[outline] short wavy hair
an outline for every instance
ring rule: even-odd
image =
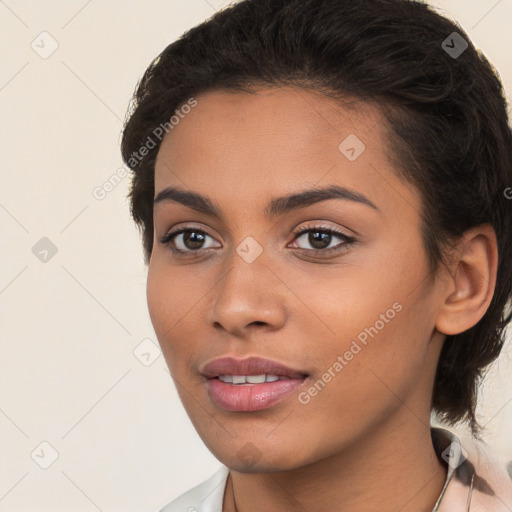
[[[293,85],[342,100],[347,98],[374,103],[383,112],[390,144],[389,155],[397,174],[403,181],[416,187],[422,198],[422,239],[431,269],[434,273],[445,262],[446,249],[471,227],[487,223],[495,229],[499,258],[495,291],[488,310],[477,324],[463,333],[446,337],[438,363],[431,406],[440,419],[451,424],[466,421],[476,436],[480,429],[475,413],[478,385],[490,363],[496,359],[504,344],[506,327],[511,319],[512,257],[512,139],[507,114],[505,94],[497,72],[481,52],[477,51],[462,28],[423,3],[405,0],[243,0],[227,7],[185,33],[153,60],[137,85],[122,135],[121,149],[124,162],[133,171],[130,193],[132,217],[141,230],[146,264],[150,261],[153,243],[154,164],[162,138],[154,135],[173,128],[169,121],[190,98],[214,90],[252,92],[255,88]]]

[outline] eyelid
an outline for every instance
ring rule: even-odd
[[[316,230],[321,231],[326,231],[331,232],[339,236],[342,236],[348,238],[354,238],[353,236],[345,232],[339,228],[326,224],[322,223],[322,221],[318,221],[318,223],[312,222],[297,228],[292,232],[295,237],[304,233],[304,232]]]
[[[184,221],[176,224],[167,230],[166,230],[164,234],[161,238],[174,234],[181,232],[184,230],[196,231],[200,231],[205,233],[214,238],[216,237],[212,235],[211,236],[210,231],[215,231],[209,226],[203,225],[199,222],[191,221]]]

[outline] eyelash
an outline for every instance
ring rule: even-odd
[[[320,225],[308,225],[294,232],[294,241],[305,233],[312,232],[320,232],[335,236],[341,239],[342,243],[330,248],[324,249],[309,249],[297,248],[307,253],[320,256],[347,249],[351,245],[356,242],[355,238],[347,235],[340,231],[334,228]],[[188,257],[182,255],[189,254],[196,254],[203,250],[209,249],[188,250],[184,251],[175,247],[171,247],[174,238],[181,234],[189,232],[193,232],[212,237],[204,230],[191,227],[181,228],[166,234],[161,238],[160,243],[170,249],[173,253]]]

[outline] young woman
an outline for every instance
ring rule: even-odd
[[[152,323],[184,407],[203,441],[223,465],[212,477],[166,506],[163,511],[253,512],[258,511],[442,512],[512,510],[510,483],[502,470],[472,459],[456,437],[447,430],[430,427],[431,412],[449,424],[466,421],[476,436],[479,428],[475,415],[477,388],[482,372],[500,353],[511,314],[512,268],[512,141],[502,86],[491,66],[461,29],[422,3],[402,0],[241,0],[183,35],[152,62],[139,84],[121,142],[124,161],[134,171],[131,193],[132,216],[141,228],[148,270],[147,297]]]

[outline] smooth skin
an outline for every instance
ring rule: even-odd
[[[217,219],[171,199],[154,204],[155,241],[148,271],[147,298],[152,323],[184,407],[206,446],[230,471],[224,499],[224,512],[333,511],[430,512],[442,489],[447,470],[437,461],[430,438],[430,409],[435,370],[445,335],[463,332],[478,322],[490,303],[494,289],[497,261],[496,239],[492,228],[486,225],[468,231],[451,252],[450,265],[431,275],[420,233],[421,198],[416,188],[398,179],[390,162],[385,123],[377,106],[355,102],[347,106],[314,92],[292,87],[258,89],[256,94],[215,91],[198,96],[198,104],[163,140],[155,166],[155,197],[168,186],[207,196],[222,214]],[[210,360],[229,355],[236,357],[259,356],[274,359],[310,375],[299,391],[264,411],[228,413],[211,402],[200,367]],[[336,198],[314,203],[268,218],[264,210],[273,198],[331,185],[342,186],[368,199],[376,208],[353,200]],[[298,392],[308,390],[349,348],[360,333],[371,326],[397,302],[403,307],[306,405],[298,400]],[[352,162],[338,148],[350,133],[356,135],[365,145],[364,151]],[[264,251],[250,264],[239,255],[236,248],[250,235]],[[334,234],[319,244],[317,227],[334,229],[355,240],[350,243]],[[191,231],[161,244],[166,233],[185,227]],[[307,234],[293,235],[304,226],[314,228]]]

